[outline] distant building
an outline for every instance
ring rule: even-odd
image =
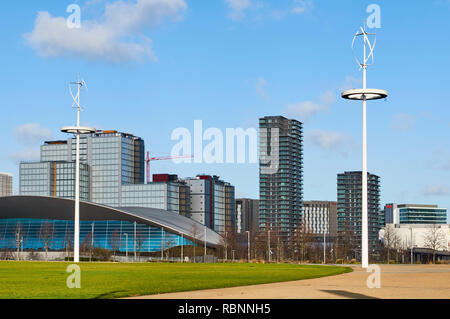
[[[8,197],[13,195],[13,177],[11,174],[5,173],[0,173],[0,197]]]
[[[148,184],[135,184],[123,185],[121,189],[121,207],[143,207],[161,209],[171,211],[186,217],[190,217],[190,190],[186,183],[178,179],[178,175],[158,174],[153,176],[153,182]]]
[[[439,208],[438,205],[409,204],[408,204],[386,204],[384,210],[387,224],[447,224],[447,208]]]
[[[428,262],[432,261],[432,256],[433,252],[432,245],[437,247],[436,259],[446,260],[450,260],[450,225],[446,224],[387,224],[386,227],[390,227],[394,233],[400,240],[400,246],[403,250],[407,251],[406,256],[410,263],[411,249],[412,247],[413,259],[414,262]],[[384,241],[385,229],[381,229],[380,234],[381,240]],[[433,238],[430,242],[429,238]],[[430,245],[433,241],[434,243]]]
[[[282,238],[288,239],[301,223],[303,199],[303,146],[302,123],[293,119],[288,119],[281,116],[269,116],[260,119],[260,152],[261,156],[260,165],[260,209],[259,224],[260,230],[276,230]]]
[[[145,142],[140,138],[129,134],[116,131],[98,131],[93,134],[82,135],[80,143],[80,200],[113,207],[124,208],[148,208],[161,209],[191,218],[221,234],[235,229],[235,187],[221,180],[216,176],[208,176],[200,175],[195,178],[179,179],[177,175],[161,174],[153,175],[153,182],[144,185],[144,152]],[[39,162],[28,163],[24,162],[20,164],[20,195],[27,196],[41,196],[75,199],[75,142],[73,138],[66,141],[50,141],[41,146],[41,157]]]
[[[236,199],[236,232],[240,234],[249,231],[255,233],[259,231],[259,200],[249,199]]]
[[[306,229],[314,234],[326,234],[327,236],[336,237],[337,235],[337,202],[327,201],[303,201],[303,224],[306,228]]]
[[[75,199],[75,162],[42,162],[30,163],[22,162],[20,165],[19,192],[21,196],[35,196],[56,197],[68,199]],[[91,201],[89,187],[90,181],[89,166],[82,163],[80,165],[80,199],[83,201]]]
[[[338,233],[343,233],[350,234],[355,245],[361,248],[362,226],[362,171],[348,172],[338,175],[337,184],[338,210]],[[378,239],[379,229],[380,192],[380,178],[372,174],[368,174],[368,227],[369,249],[373,251],[376,249]]]
[[[123,185],[138,184],[144,184],[144,140],[130,134],[113,131],[98,131],[93,134],[82,135],[80,139],[80,158],[81,164],[80,199],[114,207],[121,207],[121,189]],[[41,146],[41,161],[36,163],[20,163],[20,195],[34,195],[60,197],[74,199],[75,177],[75,158],[76,146],[75,139],[69,139],[65,141],[50,141]]]
[[[222,181],[218,176],[200,175],[195,178],[188,178],[184,180],[186,184],[190,189],[190,207],[191,205],[190,217],[194,220],[214,230],[220,234],[225,234],[225,232],[234,232],[236,223],[235,218],[235,188],[230,183]]]

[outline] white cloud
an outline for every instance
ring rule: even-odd
[[[39,148],[28,148],[21,151],[10,154],[8,157],[12,161],[17,164],[23,161],[36,161],[40,159],[40,152]]]
[[[315,130],[308,133],[306,138],[307,142],[320,148],[324,150],[336,152],[346,156],[352,147],[353,143],[350,137],[343,133],[339,132],[327,131],[319,130]]]
[[[446,186],[437,184],[433,184],[435,185],[428,185],[424,191],[423,190],[423,195],[428,196],[450,196],[450,188]]]
[[[286,116],[295,118],[303,122],[307,122],[314,116],[324,111],[328,111],[331,104],[335,102],[336,98],[335,94],[331,91],[327,91],[319,97],[318,102],[308,101],[304,101],[293,104],[287,106],[284,112]]]
[[[259,95],[263,98],[267,97],[266,96],[265,91],[265,89],[268,85],[267,81],[262,77],[259,77],[256,82],[256,88]]]
[[[152,40],[143,34],[146,28],[155,26],[162,23],[167,19],[180,20],[187,6],[184,0],[138,0],[131,2],[115,1],[105,5],[103,17],[96,20],[82,20],[82,27],[69,29],[65,17],[53,17],[49,12],[39,12],[32,32],[24,34],[25,41],[37,51],[39,55],[46,57],[73,56],[85,58],[92,60],[105,60],[110,62],[139,61],[148,58],[154,61],[158,60],[152,49]]]
[[[351,76],[346,76],[345,80],[344,81],[341,85],[340,90],[343,91],[349,90],[351,89],[355,89],[355,86],[361,84],[362,80]]]
[[[51,130],[43,127],[38,124],[34,123],[22,125],[14,129],[14,135],[17,141],[25,145],[30,145],[42,142],[43,139],[52,139],[53,135]]]
[[[392,119],[392,129],[395,131],[399,132],[403,132],[410,131],[415,123],[415,118],[408,114],[404,113],[399,113],[401,114],[394,115]]]
[[[311,0],[294,0],[294,6],[291,12],[294,14],[302,14],[306,12],[312,8],[313,6],[313,4]]]
[[[226,3],[231,10],[230,17],[231,19],[236,21],[238,20],[242,20],[245,16],[245,10],[249,8],[252,4],[250,0],[225,0]]]

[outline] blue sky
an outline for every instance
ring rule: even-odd
[[[374,65],[368,70],[368,86],[389,90],[389,99],[370,103],[368,115],[369,171],[381,177],[382,202],[435,203],[450,209],[450,109],[447,95],[449,62],[450,1],[441,0],[421,1],[381,1],[209,0],[145,0],[120,2],[111,0],[74,1],[82,7],[82,29],[72,34],[64,27],[69,1],[26,1],[2,2],[0,26],[3,31],[1,88],[3,113],[0,123],[2,129],[0,171],[13,173],[18,189],[18,161],[35,159],[43,140],[67,138],[59,132],[61,126],[74,124],[75,115],[67,89],[69,81],[76,79],[78,72],[87,81],[89,90],[82,95],[82,103],[86,108],[82,115],[82,122],[100,129],[114,129],[131,133],[144,138],[152,155],[168,155],[175,143],[170,138],[172,131],[180,126],[193,130],[194,120],[203,120],[204,127],[231,128],[257,127],[259,117],[270,115],[287,115],[305,123],[305,199],[336,200],[336,173],[361,169],[361,104],[339,99],[341,89],[361,86],[362,75],[352,56],[351,39],[368,14],[365,10],[371,2],[380,6],[382,28],[377,30],[378,37]],[[258,197],[258,166],[253,164],[177,165],[171,162],[154,162],[152,173],[168,172],[190,177],[199,173],[216,174],[235,185],[240,196]]]

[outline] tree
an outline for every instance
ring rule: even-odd
[[[109,242],[113,252],[113,261],[115,261],[117,248],[119,247],[120,243],[120,234],[119,229],[115,229],[112,233],[109,239]]]
[[[433,265],[436,261],[436,252],[441,249],[443,250],[446,249],[446,237],[442,230],[439,226],[435,224],[430,228],[429,228],[424,237],[424,244],[426,248],[432,249],[433,253]]]
[[[138,229],[136,233],[136,242],[137,248],[138,260],[140,261],[141,254],[142,248],[143,248],[145,239],[143,233],[141,229]]]
[[[294,240],[294,245],[299,253],[300,257],[300,262],[302,263],[304,262],[311,244],[313,237],[312,232],[303,224],[301,224],[295,231],[293,236]]]
[[[401,244],[401,240],[397,233],[397,232],[393,225],[386,225],[384,233],[384,246],[387,251],[387,261],[388,265],[390,263],[391,251],[392,249],[397,250],[400,244]]]
[[[194,223],[191,229],[192,234],[194,238],[193,245],[193,258],[195,264],[196,262],[196,247],[197,243],[196,242],[201,233],[201,229],[199,225],[196,223]]]
[[[47,261],[48,259],[48,251],[50,247],[54,237],[54,224],[49,222],[46,222],[41,225],[39,236],[40,240],[43,242],[45,251],[45,257]]]
[[[15,234],[16,243],[17,253],[17,260],[20,260],[20,251],[21,243],[23,246],[23,228],[21,223],[20,222],[16,225]]]

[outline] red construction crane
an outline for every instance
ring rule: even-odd
[[[146,165],[147,180],[147,184],[151,182],[150,169],[150,162],[155,161],[163,161],[177,159],[189,158],[193,158],[195,156],[191,155],[174,156],[158,157],[154,157],[150,158],[150,152],[147,152],[147,157],[145,161]]]

